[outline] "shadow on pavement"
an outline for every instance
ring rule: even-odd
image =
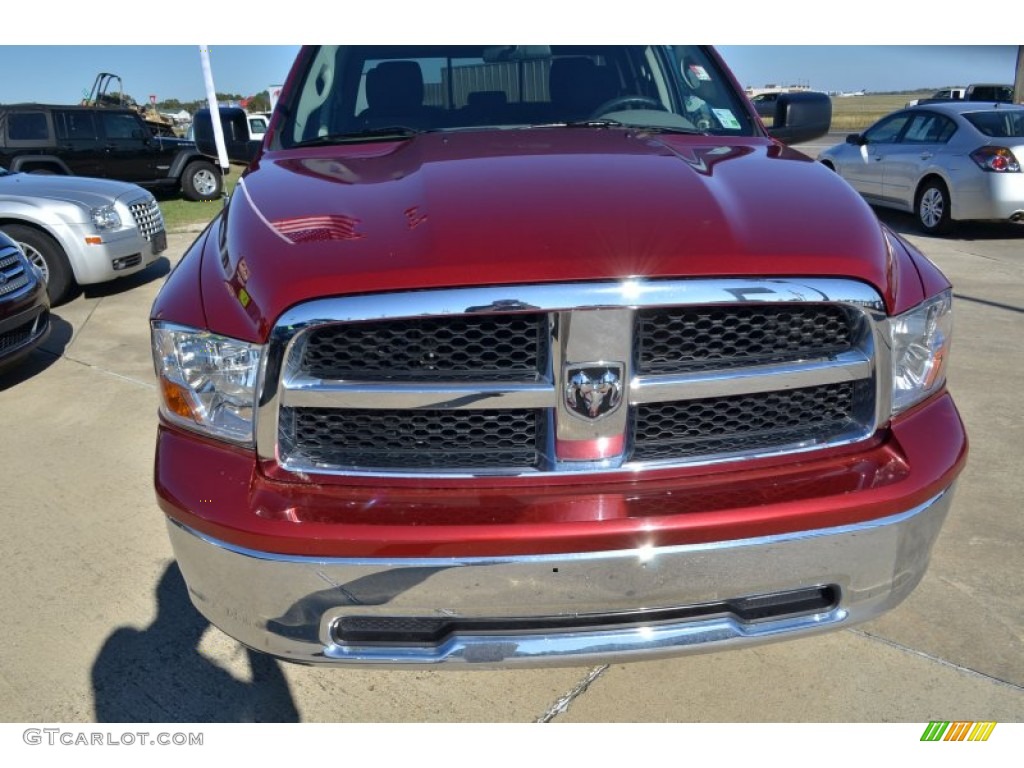
[[[142,285],[162,279],[170,272],[171,264],[168,258],[161,256],[143,270],[124,277],[102,283],[89,285],[82,287],[82,293],[86,299],[106,297],[126,292]]]
[[[299,717],[287,683],[277,661],[268,656],[245,649],[251,671],[251,681],[242,681],[198,652],[198,645],[209,624],[190,603],[184,581],[176,563],[170,563],[156,589],[158,615],[153,623],[143,631],[125,627],[117,629],[106,641],[91,669],[96,722],[298,722]]]
[[[923,233],[912,214],[879,207],[872,207],[878,218],[893,230],[903,235],[911,235],[923,238],[931,237],[938,240],[969,241],[1009,240],[1024,237],[1024,224],[1017,224],[1006,222],[984,222],[968,221],[955,224],[951,232],[943,236],[930,236]]]

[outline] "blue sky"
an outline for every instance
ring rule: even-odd
[[[718,47],[743,86],[761,87],[768,83],[805,83],[820,90],[893,90],[966,84],[972,82],[1013,82],[1017,46],[784,46],[728,45]],[[0,102],[36,101],[46,103],[75,103],[88,92],[98,71],[120,74],[126,91],[140,102],[155,94],[159,99],[174,98],[186,101],[205,97],[198,45],[119,46],[115,45],[70,46],[0,46],[0,72],[18,71],[20,76],[0,78]],[[213,72],[218,91],[252,95],[284,80],[298,47],[283,45],[236,45],[210,46]]]
[[[0,102],[14,103],[25,101],[62,104],[76,103],[89,93],[98,72],[110,72],[121,76],[125,91],[141,103],[154,94],[160,100],[171,98],[187,101],[205,98],[205,89],[198,45],[162,46],[8,46],[0,47],[0,72],[10,72],[16,67],[21,76],[0,78]],[[218,91],[249,96],[282,82],[298,50],[297,46],[226,46],[210,46],[211,66]]]
[[[209,44],[218,91],[252,95],[285,78],[299,43],[326,36],[346,43],[486,42],[701,42],[716,42],[742,84],[757,87],[770,83],[802,83],[821,90],[897,90],[985,82],[1013,82],[1020,25],[1003,22],[1020,16],[1020,0],[986,0],[984,14],[972,23],[963,15],[926,12],[920,4],[877,0],[824,4],[817,0],[790,0],[780,5],[693,3],[659,0],[631,4],[604,0],[515,0],[511,6],[493,6],[480,0],[393,0],[381,4],[336,2],[323,7],[277,3],[269,5],[214,3],[209,0],[178,0],[160,5],[146,18],[109,13],[111,9],[79,2],[44,7],[37,3],[6,3],[3,27],[19,46],[0,46],[0,101],[77,102],[100,70],[121,75],[126,91],[140,101],[151,95],[188,101],[204,97],[198,45]]]
[[[809,84],[813,89],[852,91],[864,89],[871,91],[886,91],[961,85],[977,82],[1013,83],[1018,46],[905,46],[720,46],[719,50],[743,86],[762,87],[767,84]]]

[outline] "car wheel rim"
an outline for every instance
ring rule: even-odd
[[[934,188],[930,188],[923,194],[920,206],[920,216],[924,225],[930,228],[937,226],[942,219],[945,207],[943,195],[940,190]]]
[[[207,170],[203,170],[196,173],[193,177],[193,183],[196,190],[203,195],[210,195],[214,194],[217,188],[217,181],[215,175],[211,172]]]
[[[19,243],[20,247],[31,264],[38,268],[42,275],[45,283],[49,283],[49,271],[47,263],[39,251],[26,243]]]

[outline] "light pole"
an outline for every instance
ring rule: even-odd
[[[1014,86],[1014,92],[1013,97],[1014,103],[1020,104],[1024,104],[1024,46],[1018,46],[1018,50]]]

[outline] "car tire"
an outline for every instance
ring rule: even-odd
[[[44,276],[51,305],[58,305],[68,299],[76,285],[66,254],[57,241],[47,234],[31,227],[19,225],[3,226],[3,232],[20,245],[29,261],[39,268]]]
[[[221,196],[223,181],[221,172],[213,163],[203,160],[191,161],[185,168],[181,180],[182,193],[186,199],[194,201],[209,201],[217,199]]]
[[[926,182],[919,190],[916,198],[915,211],[919,227],[927,234],[936,235],[948,232],[952,227],[950,194],[945,184],[941,180],[933,179]]]

